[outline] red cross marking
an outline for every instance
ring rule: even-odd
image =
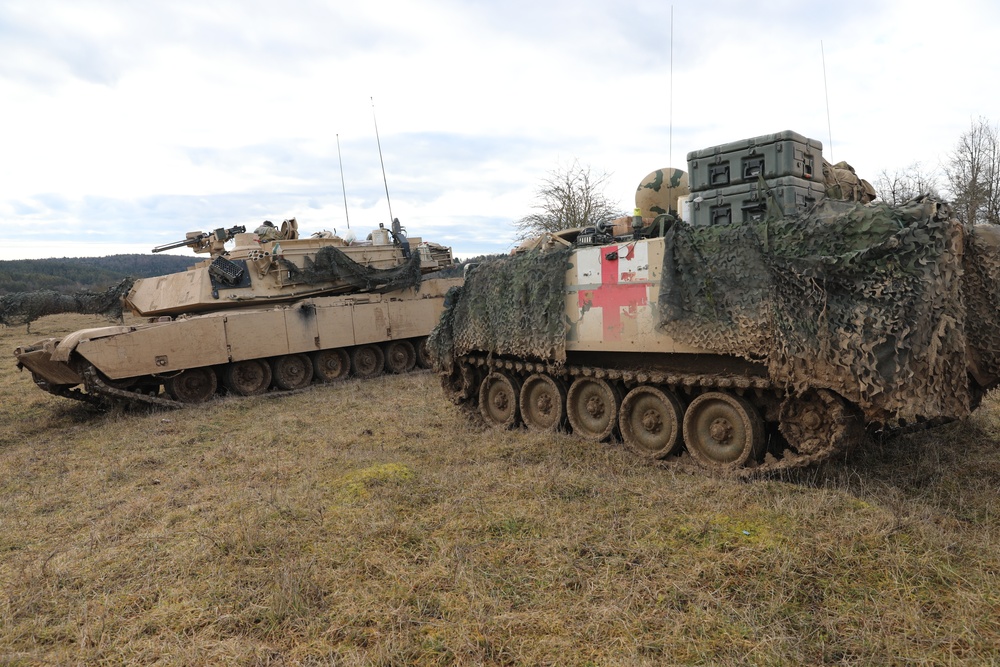
[[[626,309],[628,316],[635,317],[638,307],[648,305],[647,285],[627,282],[635,278],[635,273],[622,273],[622,282],[619,282],[618,263],[618,247],[613,245],[601,249],[601,286],[594,290],[581,290],[578,294],[578,306],[585,311],[594,307],[602,308],[604,341],[620,341],[622,337],[622,308]],[[631,258],[633,253],[630,247],[626,259]],[[609,254],[615,259],[608,259]]]

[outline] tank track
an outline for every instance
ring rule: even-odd
[[[304,375],[285,368],[280,376],[276,365],[263,374],[251,378],[253,385],[244,392],[245,386],[226,385],[225,372],[229,365],[224,364],[116,380],[109,379],[86,359],[77,354],[65,364],[75,375],[77,384],[61,384],[53,382],[37,372],[31,371],[32,380],[37,387],[49,394],[85,403],[103,410],[118,406],[147,406],[162,409],[177,409],[206,403],[222,396],[272,398],[302,394],[324,384],[339,382],[348,378],[367,379],[378,375],[406,373],[430,369],[431,363],[426,346],[426,336],[400,340],[411,347],[366,344],[352,348],[330,348],[339,353],[324,359],[323,372],[318,365],[308,373],[310,379],[303,380]],[[208,371],[214,376],[210,382],[197,385],[169,385],[174,379],[192,371]],[[374,347],[379,353],[355,359],[347,350],[359,351]],[[309,356],[309,363],[320,364],[321,359]],[[36,352],[39,348],[35,346],[17,352]],[[270,363],[266,358],[252,361]],[[18,364],[22,370],[31,366]],[[360,370],[354,366],[361,362]]]
[[[103,410],[115,405],[149,406],[157,408],[173,410],[200,405],[199,403],[188,403],[171,399],[164,394],[154,394],[118,388],[108,384],[92,366],[87,365],[79,371],[84,380],[85,391],[77,387],[51,386],[42,379],[34,376],[34,383],[48,393],[64,398],[79,401]],[[266,399],[292,396],[309,392],[328,383],[314,382],[308,386],[295,389],[275,389],[253,397]],[[425,371],[428,369],[418,365],[408,373]],[[216,395],[215,401],[221,397]]]
[[[33,380],[38,387],[47,392],[57,396],[85,403],[95,407],[105,409],[114,404],[149,405],[166,409],[177,409],[188,405],[162,396],[126,390],[111,386],[102,380],[98,372],[91,365],[86,365],[78,371],[83,378],[86,391],[75,387],[55,386],[51,385],[43,379],[33,374]]]
[[[62,386],[51,385],[43,379],[33,374],[33,380],[36,385],[44,391],[53,395],[85,403],[99,407],[106,407],[106,404],[99,394],[99,390],[94,393],[88,393],[81,390],[81,389]]]
[[[751,479],[814,466],[848,452],[863,441],[865,433],[859,410],[829,390],[810,390],[800,395],[791,394],[765,377],[738,375],[683,373],[652,370],[626,370],[584,365],[564,365],[505,358],[484,354],[469,354],[456,359],[451,371],[440,373],[442,385],[451,400],[480,422],[487,423],[477,408],[479,383],[487,373],[498,372],[523,377],[537,373],[571,382],[580,376],[619,383],[627,390],[642,385],[665,387],[690,398],[706,391],[721,391],[751,398],[750,402],[765,415],[767,424],[777,425],[782,438],[772,438],[771,446],[759,460],[751,460],[743,467],[712,471],[724,477]],[[709,470],[700,464],[686,450],[650,463],[659,467],[703,474]]]
[[[87,393],[88,400],[98,404],[105,402],[120,403],[127,403],[135,405],[148,405],[168,409],[178,409],[186,406],[187,404],[157,395],[148,394],[141,392],[124,390],[109,385],[102,380],[94,367],[89,365],[82,372]]]
[[[68,390],[78,395],[70,397],[98,405],[107,405],[108,401],[115,403],[128,403],[136,405],[149,405],[166,409],[178,409],[198,405],[173,400],[160,395],[154,395],[120,389],[106,384],[93,369],[93,367],[83,371],[88,393],[84,393],[77,390]],[[292,396],[312,391],[321,384],[315,383],[299,389],[277,390],[267,392],[254,397],[266,399]]]

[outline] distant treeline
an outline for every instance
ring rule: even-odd
[[[122,254],[102,257],[63,258],[0,261],[0,295],[41,290],[54,290],[66,294],[84,291],[103,291],[117,284],[125,277],[140,278],[158,276],[185,270],[202,258],[171,255]]]

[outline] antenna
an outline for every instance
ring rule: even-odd
[[[673,95],[672,91],[673,69],[673,5],[671,5],[670,18],[670,69],[669,92],[669,111],[668,115],[669,119],[668,144],[668,165],[673,168],[672,153],[672,109]]]
[[[342,189],[344,198],[345,214],[347,221],[347,228],[350,229],[348,208],[346,194],[346,187],[344,181],[344,173],[341,152],[339,141],[339,134],[336,135],[338,151],[338,157],[340,164],[340,171],[342,183]]]
[[[825,53],[822,40],[821,41],[821,50],[824,84],[824,89],[826,101],[826,108],[828,123],[828,131],[830,154],[830,162],[833,163],[833,151],[832,128],[830,118],[829,97],[828,93],[825,60]]]
[[[373,116],[380,160],[387,199],[390,216],[390,223],[394,219],[391,210],[391,205],[385,172],[377,125],[377,120],[375,114],[375,109],[373,99],[373,97],[371,97]]]

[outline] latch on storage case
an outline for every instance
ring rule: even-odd
[[[709,165],[709,183],[714,186],[724,186],[730,184],[730,166],[728,161]]]
[[[747,180],[760,175],[764,175],[765,159],[763,155],[754,155],[743,159],[742,170],[742,179]]]

